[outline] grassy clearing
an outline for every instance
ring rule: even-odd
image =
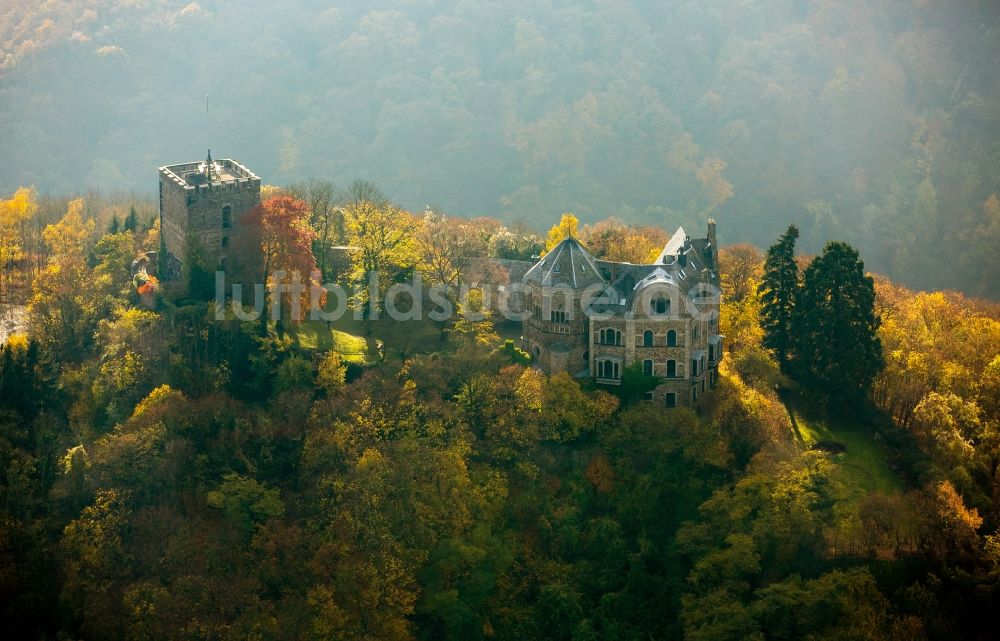
[[[804,402],[792,402],[787,404],[795,419],[803,447],[808,448],[821,441],[839,443],[847,449],[844,453],[831,455],[837,466],[839,478],[854,498],[859,499],[873,491],[879,491],[886,494],[903,489],[902,481],[890,467],[888,461],[890,453],[886,445],[876,439],[870,427],[860,424],[837,421],[814,413],[802,411]]]
[[[386,318],[368,322],[354,319],[352,314],[346,314],[328,325],[325,321],[311,320],[286,326],[286,332],[299,348],[323,351],[333,349],[341,353],[346,360],[361,363],[378,361],[382,358],[391,362],[401,362],[413,354],[448,351],[454,349],[452,341],[441,341],[441,326],[431,320],[397,321]]]
[[[363,337],[336,328],[332,326],[328,327],[324,321],[305,321],[297,324],[292,324],[286,328],[286,333],[297,346],[303,349],[326,351],[334,350],[340,353],[346,361],[362,363],[368,362],[370,351],[368,347],[368,341]]]

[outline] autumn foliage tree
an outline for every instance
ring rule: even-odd
[[[279,195],[270,197],[244,215],[241,226],[240,243],[241,274],[245,283],[263,283],[268,290],[269,310],[279,305],[281,318],[299,322],[309,310],[311,289],[320,285],[315,279],[317,264],[311,248],[315,233],[309,224],[309,208],[305,202],[288,196]],[[262,328],[266,328],[268,313],[261,315]]]
[[[488,237],[480,233],[473,221],[427,211],[416,232],[414,238],[420,261],[420,271],[431,284],[452,288],[458,286],[471,263],[476,259],[484,257],[487,250]]]
[[[313,240],[313,252],[316,257],[321,274],[327,274],[332,246],[342,241],[345,233],[343,209],[338,206],[339,194],[333,182],[327,179],[312,178],[288,188],[291,195],[308,203],[310,214],[310,225],[317,235]]]
[[[377,275],[380,289],[386,288],[412,271],[418,262],[418,252],[413,233],[419,228],[419,221],[411,214],[397,208],[389,203],[370,200],[358,200],[346,208],[346,222],[349,241],[352,247],[352,271],[349,276],[350,284],[358,285],[355,295],[355,305],[367,305],[369,293],[366,280]],[[380,311],[382,301],[378,301]]]
[[[22,187],[17,190],[10,199],[0,201],[0,305],[4,302],[7,288],[10,279],[14,272],[12,268],[15,262],[20,260],[24,254],[24,239],[26,224],[36,213],[38,208],[36,196],[34,190]]]
[[[669,239],[665,231],[656,227],[628,225],[616,218],[612,217],[591,225],[585,225],[580,233],[581,239],[590,251],[597,257],[606,260],[639,264],[651,263],[659,254]]]
[[[81,347],[91,338],[93,327],[88,321],[86,311],[91,302],[87,293],[90,288],[86,251],[88,238],[94,228],[94,220],[85,220],[83,216],[83,199],[78,199],[69,203],[67,212],[58,223],[47,226],[43,232],[44,240],[50,251],[48,263],[33,283],[33,294],[30,305],[33,329],[44,346],[55,352],[67,355],[78,355]]]
[[[721,249],[719,253],[721,286],[725,295],[720,313],[720,325],[731,351],[746,346],[755,346],[760,344],[763,338],[763,331],[761,327],[761,296],[759,288],[763,274],[764,258],[762,252],[753,245],[745,244],[738,244]]]
[[[562,215],[559,223],[551,227],[547,235],[545,246],[545,251],[548,252],[566,238],[578,236],[579,219],[571,213],[567,212]]]

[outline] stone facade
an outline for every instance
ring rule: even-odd
[[[178,278],[181,272],[189,241],[199,242],[205,259],[214,266],[224,267],[227,254],[238,230],[241,217],[252,208],[260,204],[261,179],[243,165],[232,159],[212,161],[210,151],[206,161],[179,164],[161,167],[159,171],[161,237],[162,248],[161,267],[166,279]]]
[[[566,238],[528,271],[522,280],[528,317],[523,324],[524,349],[532,355],[537,366],[549,373],[564,371],[578,377],[588,377],[603,385],[620,385],[624,368],[639,362],[644,372],[660,380],[650,399],[670,407],[692,406],[717,382],[717,369],[723,353],[723,338],[718,332],[718,255],[714,221],[709,222],[707,237],[693,240],[680,228],[654,263],[645,266],[596,260],[577,239]]]

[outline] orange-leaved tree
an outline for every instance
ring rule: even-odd
[[[239,269],[244,284],[264,283],[268,294],[268,306],[261,320],[262,330],[266,329],[267,312],[276,301],[280,301],[281,319],[301,321],[309,311],[311,287],[321,287],[314,277],[318,267],[311,247],[315,234],[309,224],[309,207],[304,201],[283,195],[277,195],[268,198],[244,215],[241,221]],[[325,293],[320,289],[320,305],[325,301]]]

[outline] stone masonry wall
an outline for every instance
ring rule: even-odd
[[[239,227],[241,216],[260,203],[260,181],[256,179],[194,187],[182,186],[161,171],[160,179],[161,227],[166,252],[183,262],[188,235],[195,235],[212,261],[218,264],[230,249],[223,246],[223,238],[228,238],[231,244]],[[223,208],[228,205],[232,208],[230,228],[223,227]]]

